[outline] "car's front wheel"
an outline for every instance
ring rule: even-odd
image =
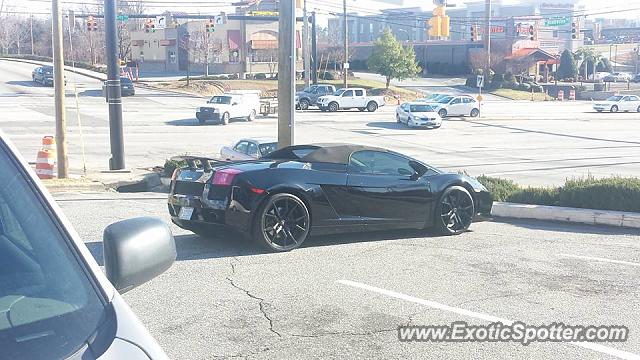
[[[371,112],[375,112],[378,108],[378,104],[373,101],[372,101],[367,104],[367,111]]]
[[[441,118],[445,118],[447,116],[447,112],[446,109],[442,109],[438,111],[438,113]]]
[[[619,108],[617,107],[619,106],[613,105],[610,110],[610,112],[614,113],[618,112]]]
[[[311,227],[310,216],[308,209],[302,200],[296,196],[288,193],[279,193],[268,198],[257,214],[254,222],[253,237],[256,242],[271,251],[280,252],[289,251],[298,247],[305,241],[309,233]]]
[[[470,115],[472,117],[478,117],[479,115],[479,109],[474,108],[474,109],[471,110]]]
[[[309,100],[305,99],[303,99],[299,101],[299,106],[301,110],[308,110],[310,105],[310,104]]]
[[[339,107],[338,103],[334,102],[333,102],[329,104],[329,111],[332,112],[337,112],[339,108]]]
[[[436,207],[435,218],[435,226],[437,231],[444,235],[456,235],[461,233],[467,231],[473,220],[475,211],[473,199],[469,192],[464,187],[458,186],[449,186],[443,193]]]
[[[224,112],[221,119],[221,123],[224,125],[227,125],[229,123],[230,117],[229,113],[228,112]]]
[[[247,120],[250,122],[255,120],[256,116],[256,112],[255,110],[251,110],[250,114],[248,115]]]

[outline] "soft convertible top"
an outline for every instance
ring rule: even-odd
[[[358,151],[363,151],[367,150],[385,152],[391,152],[388,150],[371,146],[348,144],[338,144],[322,144],[296,145],[283,148],[275,151],[263,157],[262,159],[287,160],[298,160],[308,162],[319,162],[341,164],[348,164],[351,154]]]

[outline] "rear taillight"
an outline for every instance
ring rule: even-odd
[[[233,180],[237,174],[241,173],[243,171],[236,169],[231,168],[225,169],[217,170],[212,180],[212,185],[218,185],[227,186],[231,185]]]

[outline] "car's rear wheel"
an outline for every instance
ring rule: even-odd
[[[638,106],[637,111],[638,112],[640,112],[640,106]]]
[[[339,108],[339,107],[338,103],[334,102],[333,102],[329,104],[329,111],[332,112],[337,112]]]
[[[471,110],[470,115],[472,117],[478,117],[479,115],[479,109],[474,108],[474,109]]]
[[[619,108],[615,105],[613,105],[610,110],[613,113],[618,112]]]
[[[303,99],[299,101],[299,106],[301,110],[308,110],[310,105],[310,104],[309,100],[305,99]]]
[[[280,252],[289,251],[298,247],[305,241],[309,233],[311,225],[309,212],[304,202],[294,195],[287,193],[279,193],[268,198],[257,214],[256,221],[254,222],[253,237],[256,242],[272,251]]]
[[[378,106],[376,102],[372,101],[367,104],[367,111],[371,112],[375,112],[378,108]]]
[[[222,114],[221,122],[223,125],[227,125],[229,122],[230,117],[229,113],[226,112]]]
[[[447,112],[446,109],[442,109],[438,111],[438,113],[441,118],[445,118],[447,116]]]
[[[438,232],[444,235],[456,235],[466,231],[472,223],[474,215],[474,204],[473,199],[468,191],[464,188],[460,186],[451,186],[444,191],[436,207],[435,220],[435,225]]]
[[[255,120],[256,116],[256,112],[255,110],[251,110],[250,114],[248,115],[247,120],[248,121],[250,122]]]

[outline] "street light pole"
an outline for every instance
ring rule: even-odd
[[[296,62],[295,31],[296,21],[294,0],[284,0],[280,2],[279,14],[278,49],[278,148],[281,148],[293,145],[294,141],[294,117],[295,113],[294,104],[295,82],[295,66]]]
[[[107,77],[106,90],[108,102],[110,134],[110,144],[112,157],[109,162],[109,166],[110,170],[121,170],[125,169],[122,109],[120,77],[117,43],[116,8],[116,0],[104,0],[105,43],[106,47],[105,52],[105,58],[107,65]]]
[[[489,76],[490,76],[491,58],[491,40],[490,42],[491,34],[491,28],[490,24],[491,18],[491,0],[485,0],[485,22],[483,39],[484,41],[484,45],[486,52],[486,68],[484,72],[485,81],[490,81]]]
[[[348,83],[348,79],[347,81],[348,73],[348,35],[347,12],[347,5],[346,0],[343,0],[343,26],[344,46],[343,69],[343,87],[347,89]]]
[[[310,61],[309,40],[308,20],[307,11],[307,0],[304,0],[303,5],[303,27],[302,36],[303,38],[302,51],[304,58],[304,80],[305,88],[309,86],[310,82]]]

